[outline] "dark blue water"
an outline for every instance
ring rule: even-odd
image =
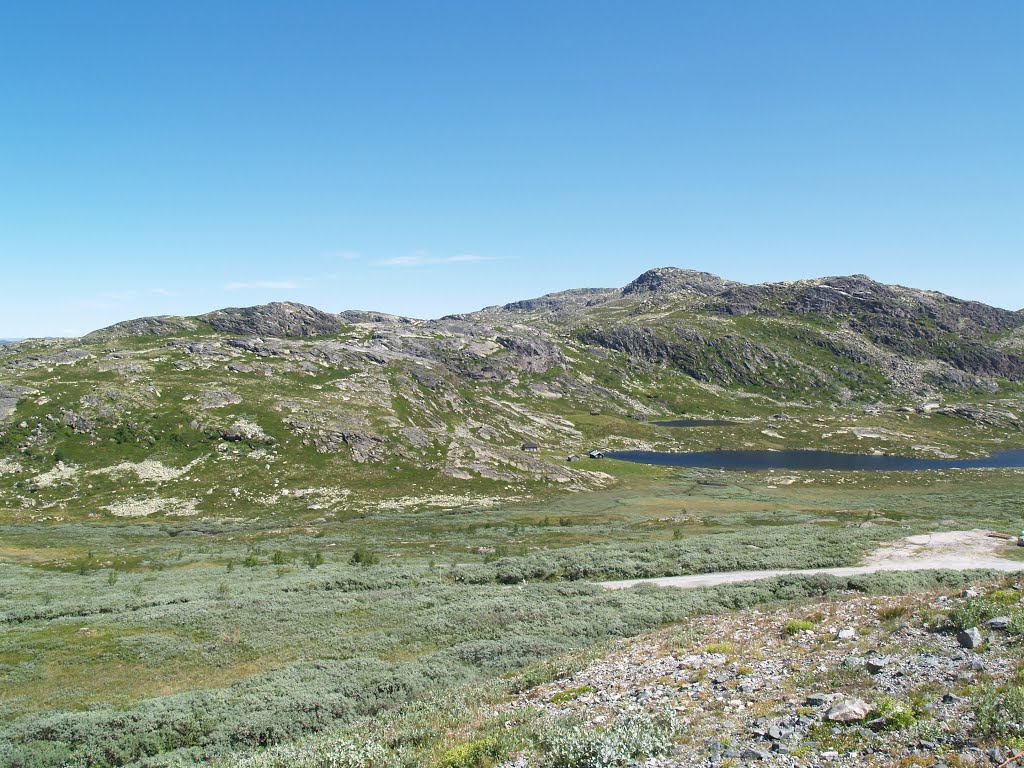
[[[728,426],[736,423],[724,420],[708,419],[677,419],[679,420],[657,421],[651,423],[658,426],[673,427],[693,427],[716,426]]]
[[[962,468],[1005,468],[1024,467],[1024,449],[997,452],[985,458],[945,460],[804,450],[767,451],[763,450],[727,450],[696,452],[621,451],[605,453],[606,458],[659,465],[738,470],[762,470],[775,469],[798,470],[897,471],[913,471]]]

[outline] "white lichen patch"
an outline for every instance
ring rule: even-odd
[[[23,471],[23,467],[16,462],[10,459],[0,459],[0,475],[11,474],[17,474]]]
[[[284,488],[279,491],[280,496],[296,500],[306,500],[311,502],[307,507],[312,510],[326,509],[344,502],[352,493],[351,489],[330,487],[309,487],[311,488],[290,489]]]
[[[117,476],[128,474],[135,474],[140,481],[160,483],[173,481],[184,475],[202,459],[198,459],[181,468],[170,467],[156,460],[145,460],[139,463],[125,462],[109,467],[94,470],[89,474]]]
[[[462,507],[476,507],[489,508],[498,506],[502,504],[526,501],[529,497],[519,496],[510,496],[504,497],[449,494],[435,494],[423,496],[408,496],[383,500],[373,505],[380,510],[399,511],[416,507],[451,509]]]
[[[54,468],[45,473],[36,476],[32,482],[33,486],[37,489],[44,489],[73,479],[78,472],[78,467],[74,465],[67,465],[58,461]]]
[[[823,434],[822,438],[829,438],[835,435],[841,435],[848,434],[856,436],[858,440],[865,439],[888,440],[898,438],[911,438],[911,435],[882,427],[859,427],[855,426],[841,428],[832,432]]]
[[[198,501],[194,499],[162,498],[132,498],[113,503],[105,508],[114,516],[128,518],[139,518],[146,517],[156,514],[163,514],[167,516],[193,516],[198,514]]]

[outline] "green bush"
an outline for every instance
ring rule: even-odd
[[[815,628],[812,622],[805,620],[789,620],[783,627],[783,633],[787,636],[793,636],[804,632],[811,631]]]
[[[451,747],[445,751],[435,764],[436,768],[487,768],[508,757],[516,747],[516,743],[510,734],[499,734],[482,737]]]
[[[590,686],[581,686],[564,690],[557,693],[550,697],[549,703],[554,704],[560,704],[575,700],[581,696],[594,692],[594,688]]]
[[[988,600],[998,605],[1005,606],[1013,606],[1019,604],[1021,600],[1021,593],[1013,589],[997,589],[985,596]]]
[[[1006,609],[985,597],[968,598],[949,611],[948,618],[949,623],[952,628],[961,631],[980,626],[986,621],[998,615]]]
[[[1024,736],[1024,687],[1013,686],[1004,689],[992,684],[985,684],[976,691],[972,698],[972,705],[975,716],[974,731],[977,736],[984,738],[1006,739]]]
[[[912,708],[889,696],[885,696],[876,701],[868,717],[868,721],[881,719],[880,730],[889,731],[901,730],[910,726],[916,722],[916,717]]]
[[[321,551],[315,551],[315,552],[308,554],[306,558],[306,564],[310,569],[314,569],[324,564],[325,560]]]
[[[351,564],[363,566],[370,566],[378,564],[380,560],[379,556],[374,552],[364,547],[360,546],[354,552],[350,560]]]

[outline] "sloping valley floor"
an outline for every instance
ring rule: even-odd
[[[795,575],[687,590],[646,586],[610,591],[596,582],[730,571],[853,567],[881,546],[894,557],[909,536],[976,529],[1019,530],[1022,471],[976,470],[922,473],[753,473],[626,467],[611,489],[526,503],[384,505],[375,512],[291,524],[286,516],[239,520],[202,515],[52,519],[6,510],[0,554],[0,764],[14,766],[190,765],[217,762],[226,766],[488,766],[517,761],[539,766],[674,764],[738,765],[761,759],[759,749],[781,765],[817,765],[834,753],[857,756],[836,764],[928,765],[925,755],[952,755],[945,764],[989,759],[983,750],[1005,749],[1022,736],[1014,721],[990,731],[971,726],[988,699],[1013,702],[1019,691],[1017,634],[982,626],[992,615],[988,602],[976,617],[987,642],[980,654],[959,649],[949,612],[966,586],[991,584],[990,571]],[[823,705],[803,703],[815,693],[860,697],[869,707],[914,706],[915,724],[947,718],[964,726],[947,734],[903,729],[899,717],[883,729],[822,722]],[[649,687],[647,673],[664,678],[672,699],[682,690],[691,707],[667,724],[660,711],[598,706],[576,689],[624,686],[621,702]],[[824,683],[846,657],[905,644],[888,677],[858,675],[853,687]],[[911,636],[876,636],[875,620],[895,595],[907,595]],[[698,634],[668,662],[646,649],[689,628]],[[616,683],[606,673],[624,653],[652,665]],[[946,688],[926,700],[913,691],[934,682],[918,657],[936,658]],[[1019,594],[1007,583],[993,604],[1019,624]],[[755,732],[801,716],[793,738],[772,741]],[[756,689],[775,703],[731,691],[745,682],[747,666]],[[782,618],[811,622],[810,635],[787,635]],[[859,640],[837,645],[832,629],[851,624]],[[708,723],[692,720],[698,705],[712,714]],[[1002,554],[1020,561],[1024,549],[1004,546]],[[717,746],[706,731],[721,716]],[[794,666],[815,677],[793,684]],[[883,751],[882,744],[907,744],[910,752]],[[572,710],[586,704],[587,716],[578,723]],[[868,682],[890,679],[894,685],[876,690]],[[594,663],[597,677],[575,679]]]

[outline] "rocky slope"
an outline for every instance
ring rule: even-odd
[[[527,691],[506,710],[510,719],[517,710],[540,710],[549,720],[574,714],[594,729],[646,715],[672,718],[677,733],[675,747],[642,763],[650,768],[717,768],[760,765],[787,768],[814,766],[1001,766],[1019,751],[1012,748],[1024,733],[1024,699],[1016,685],[1022,673],[1019,652],[1024,613],[1019,580],[959,594],[938,593],[901,597],[843,597],[816,604],[767,613],[755,610],[698,619],[686,626],[624,643],[611,654],[556,682]],[[512,761],[503,768],[526,765],[527,761]]]
[[[718,414],[737,419],[733,432],[718,432],[740,447],[821,447],[861,450],[864,435],[896,440],[891,450],[927,455],[989,448],[1020,441],[1019,398],[1024,386],[1024,315],[925,291],[883,285],[859,276],[748,286],[701,272],[664,268],[648,271],[623,288],[571,290],[467,314],[426,321],[362,311],[331,313],[291,302],[221,310],[195,317],[141,317],[72,340],[29,340],[0,346],[0,456],[9,470],[0,489],[13,505],[66,503],[23,492],[56,461],[96,469],[155,456],[172,465],[255,456],[252,466],[290,465],[289,482],[320,488],[326,475],[341,482],[328,495],[363,485],[370,495],[438,489],[456,479],[478,494],[520,494],[543,487],[594,488],[611,482],[604,465],[568,463],[565,456],[599,447],[717,448],[715,433],[671,433],[646,422],[679,414]],[[90,496],[80,475],[56,484],[77,498]],[[185,488],[164,488],[162,494],[194,496]],[[538,444],[539,452],[522,451],[523,444]],[[259,498],[275,491],[268,480]],[[787,435],[777,418],[789,418]]]

